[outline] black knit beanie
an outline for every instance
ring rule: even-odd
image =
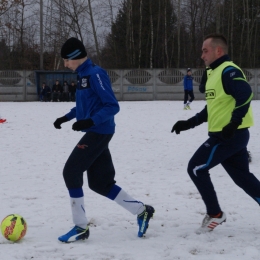
[[[81,41],[74,37],[71,37],[64,43],[61,49],[61,56],[63,59],[74,60],[80,59],[86,57],[87,55],[86,49]]]

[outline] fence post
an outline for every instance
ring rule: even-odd
[[[260,70],[258,69],[254,69],[254,84],[255,82],[254,87],[254,99],[257,100],[258,100],[258,91],[259,93],[258,89],[260,85],[260,84],[257,83],[260,83],[260,78],[258,77],[258,73]]]
[[[120,100],[123,101],[124,101],[123,98],[123,80],[124,70],[120,70]]]
[[[27,71],[23,70],[23,101],[27,101],[27,97],[26,99],[27,95],[27,94],[26,91],[27,93],[26,84],[26,72]]]
[[[153,100],[157,100],[157,96],[156,83],[156,69],[152,69],[153,74],[152,72],[153,78]]]

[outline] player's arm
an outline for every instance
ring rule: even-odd
[[[75,118],[76,118],[76,107],[75,107],[73,108],[72,108],[70,112],[66,114],[66,117],[69,119],[67,120],[71,120]]]
[[[222,74],[222,81],[224,89],[227,95],[231,95],[235,100],[235,107],[232,113],[229,124],[226,125],[222,130],[222,137],[225,139],[229,139],[233,137],[237,128],[241,124],[244,117],[247,113],[253,96],[252,90],[250,86],[246,80],[242,72],[238,69],[234,67],[230,66],[225,69]]]
[[[206,105],[202,111],[198,113],[194,116],[187,120],[181,120],[176,122],[172,128],[171,132],[175,132],[176,134],[180,134],[181,130],[182,131],[188,130],[197,126],[205,122],[207,122],[208,115],[207,112],[207,107]]]
[[[226,93],[226,94],[230,95],[234,98],[236,102],[235,107],[233,111],[232,116],[230,121],[239,123],[240,125],[242,122],[242,120],[248,111],[253,95],[252,90],[241,71],[239,69],[232,67],[227,67],[223,72],[222,77],[222,81],[224,89]]]
[[[112,89],[109,77],[105,71],[102,70],[98,72],[100,73],[93,74],[90,78],[91,86],[93,90],[99,97],[103,105],[101,109],[90,118],[94,121],[95,125],[98,125],[102,123],[111,119],[116,114],[119,112],[120,108],[117,100]]]
[[[203,73],[200,83],[199,87],[199,91],[202,93],[205,93],[207,78],[208,70],[211,68],[206,67],[206,68]]]
[[[74,118],[76,117],[76,107],[74,107],[69,113],[62,117],[56,119],[54,123],[53,123],[55,128],[57,129],[61,129],[61,124],[62,124],[69,121]]]
[[[188,89],[187,88],[187,77],[185,75],[183,81],[184,90]]]
[[[119,105],[114,95],[108,75],[102,70],[99,71],[95,73],[93,73],[89,79],[91,86],[92,89],[97,95],[100,99],[102,103],[102,107],[95,113],[89,118],[77,121],[72,125],[72,129],[76,131],[80,131],[84,129],[88,129],[94,125],[98,125],[102,123],[111,119],[119,110]]]

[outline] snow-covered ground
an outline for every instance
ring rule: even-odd
[[[28,231],[24,239],[17,243],[13,243],[0,236],[0,260],[50,259],[71,260],[87,259],[96,260],[172,260],[176,259],[217,260],[232,259],[243,260],[260,259],[260,208],[254,201],[234,184],[221,166],[211,169],[211,175],[220,203],[227,216],[227,222],[220,226],[210,233],[198,235],[194,232],[200,225],[205,213],[204,205],[186,170],[189,159],[195,151],[207,137],[207,123],[178,135],[170,133],[173,124],[180,119],[187,119],[202,109],[205,101],[193,101],[192,111],[184,111],[182,101],[152,101],[150,102],[120,102],[121,111],[116,116],[116,132],[110,144],[110,148],[116,170],[117,184],[137,199],[154,206],[156,211],[145,238],[141,239],[137,237],[136,217],[113,202],[89,190],[87,181],[84,185],[86,214],[90,222],[90,236],[88,240],[69,244],[62,244],[56,238],[65,233],[73,226],[70,209],[69,198],[62,176],[63,167],[70,153],[83,134],[71,130],[72,122],[64,123],[61,130],[54,129],[53,123],[57,117],[63,116],[73,107],[74,103],[48,103],[32,102],[24,103],[8,102],[0,103],[0,115],[8,121],[0,126],[0,220],[10,213],[20,214],[27,220]],[[260,110],[260,101],[252,101],[256,126],[251,128],[251,138],[248,148],[254,157],[249,169],[260,179],[260,152],[259,148]]]

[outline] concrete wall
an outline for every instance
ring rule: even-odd
[[[111,80],[114,93],[119,101],[165,100],[183,100],[183,86],[182,84],[184,75],[186,75],[186,69],[155,69],[151,70],[147,69],[134,69],[130,70],[107,70]],[[33,71],[0,71],[0,101],[37,101],[38,99],[37,89],[41,84],[47,77],[48,71],[44,71],[39,81],[36,80],[36,73]],[[255,100],[260,99],[260,69],[244,69],[244,72],[253,90]],[[193,69],[194,85],[194,92],[196,100],[204,99],[204,94],[201,94],[198,89],[199,83],[204,69]],[[53,73],[61,74],[61,72],[52,72],[49,73]],[[38,87],[36,82],[40,83]]]
[[[36,88],[34,71],[0,71],[0,101],[33,101],[38,100],[37,88]]]

